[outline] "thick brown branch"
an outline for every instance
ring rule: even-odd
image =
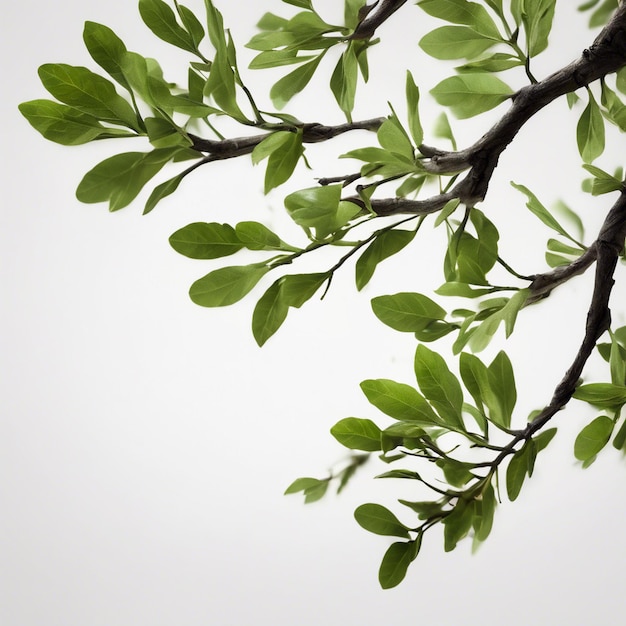
[[[379,26],[381,26],[388,18],[405,4],[407,0],[378,0],[372,4],[362,7],[360,15],[362,19],[349,39],[368,39],[372,37]]]
[[[428,158],[422,162],[426,170],[436,174],[454,174],[469,169],[468,174],[445,197],[453,196],[470,207],[483,200],[500,155],[513,140],[525,123],[544,107],[562,95],[572,92],[626,66],[626,5],[622,4],[589,49],[585,50],[581,58],[543,80],[523,88],[513,96],[513,104],[498,122],[480,139],[467,149],[455,152],[444,151],[424,145],[420,146],[420,152]],[[430,206],[444,207],[443,196],[437,196],[431,199],[418,201],[401,198],[393,200],[379,200],[382,214],[397,213],[417,213],[430,212]]]
[[[229,139],[219,141],[202,138],[192,134],[188,134],[193,143],[192,148],[211,156],[211,161],[233,158],[251,153],[257,145],[267,137],[269,133]],[[376,131],[382,124],[386,118],[375,118],[371,119],[332,126],[328,126],[317,123],[302,124],[303,143],[316,143],[325,141],[352,130],[363,130]],[[278,127],[273,132],[280,130],[291,132],[297,131],[297,127],[285,125],[284,128]]]

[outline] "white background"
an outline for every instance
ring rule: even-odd
[[[320,476],[345,453],[327,432],[337,420],[350,414],[382,420],[367,404],[357,386],[362,379],[385,377],[412,383],[413,340],[376,323],[369,306],[371,296],[403,290],[426,292],[442,283],[440,233],[425,229],[410,251],[382,265],[369,289],[355,293],[352,266],[344,268],[324,302],[313,301],[295,313],[263,349],[256,348],[249,327],[255,297],[222,311],[193,306],[186,294],[189,284],[218,264],[184,259],[168,247],[167,236],[188,222],[259,219],[300,244],[303,238],[282,216],[282,196],[323,176],[347,172],[351,164],[334,160],[336,153],[375,142],[363,132],[307,151],[316,172],[299,169],[296,181],[263,198],[263,168],[252,169],[247,158],[202,168],[148,217],[141,217],[141,200],[112,216],[103,205],[80,205],[73,192],[83,173],[117,150],[145,150],[141,143],[68,148],[44,141],[17,112],[17,103],[46,96],[35,71],[45,61],[94,66],[81,41],[82,24],[86,19],[110,25],[131,49],[163,60],[169,80],[184,80],[186,56],[157,40],[142,24],[134,1],[71,0],[57,3],[24,0],[5,6],[1,29],[3,45],[1,262],[0,493],[0,623],[10,626],[139,626],[380,624],[383,620],[446,625],[621,624],[623,617],[623,563],[626,556],[624,460],[611,448],[583,472],[571,454],[576,433],[593,415],[576,403],[555,419],[560,435],[538,461],[536,473],[513,505],[504,498],[490,540],[472,557],[468,541],[444,555],[440,530],[428,532],[422,552],[400,588],[382,592],[377,583],[377,567],[389,541],[361,530],[352,519],[353,508],[368,500],[388,504],[409,524],[412,520],[393,498],[420,499],[418,487],[370,479],[384,468],[372,462],[342,495],[304,508],[300,497],[281,494],[295,476]],[[501,229],[507,260],[524,272],[542,271],[543,243],[552,233],[525,213],[523,198],[510,189],[509,179],[530,186],[547,205],[562,197],[585,216],[589,243],[612,199],[580,195],[581,171],[573,137],[577,114],[558,101],[530,122],[501,160],[485,210]],[[585,276],[521,316],[517,333],[507,344],[518,372],[519,426],[530,410],[544,405],[575,352],[583,330],[591,280]],[[384,42],[372,51],[372,82],[363,90],[355,119],[387,114],[387,99],[402,111],[405,69],[410,68],[425,94],[444,74],[417,49],[417,41],[435,23],[409,3],[379,31]],[[537,60],[535,71],[540,78],[576,57],[594,38],[569,2],[560,2],[551,55]],[[292,8],[275,1],[243,0],[217,3],[240,46],[254,33],[254,23],[266,9],[289,15]],[[287,109],[303,119],[333,124],[343,121],[321,81]],[[481,135],[503,108],[456,127],[463,146]],[[261,101],[280,72],[268,76],[244,72]],[[597,164],[612,169],[624,152],[619,140]],[[342,13],[330,0],[317,3],[331,22]],[[327,257],[305,263],[299,271],[326,269],[333,261]],[[424,125],[429,130],[437,111],[424,95]],[[623,268],[613,302],[624,304]],[[626,323],[623,312],[614,311],[617,325]],[[242,51],[240,62],[245,67],[252,53]]]

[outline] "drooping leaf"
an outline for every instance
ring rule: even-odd
[[[405,542],[395,542],[388,548],[382,560],[379,570],[379,583],[383,589],[387,589],[392,588],[400,584],[404,580],[409,565],[414,561],[418,554],[420,549],[422,536],[420,532],[415,541]]]
[[[399,229],[393,229],[384,232],[377,236],[361,255],[357,261],[355,268],[355,277],[357,289],[360,291],[371,279],[379,263],[402,250],[415,238],[416,231],[410,231]]]
[[[604,152],[605,144],[605,134],[604,121],[599,107],[592,93],[588,90],[589,99],[588,103],[581,116],[577,125],[577,142],[580,155],[585,163],[591,163]]]
[[[474,515],[474,502],[464,500],[463,498],[459,498],[452,512],[443,519],[444,529],[444,550],[447,552],[454,550],[459,541],[467,535],[471,528]]]

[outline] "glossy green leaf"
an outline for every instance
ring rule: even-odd
[[[388,379],[373,379],[363,381],[360,386],[368,401],[384,413],[397,420],[424,422],[431,424],[440,423],[439,419],[421,394],[411,386]]]
[[[420,47],[429,55],[437,59],[446,60],[466,59],[470,60],[479,56],[498,42],[481,34],[466,26],[443,26],[427,33],[419,42]]]
[[[171,246],[179,253],[189,258],[198,259],[214,259],[231,255],[242,249],[244,245],[239,239],[234,228],[229,224],[194,222],[180,229],[170,236],[169,241]]]
[[[416,377],[420,390],[445,423],[449,426],[462,431],[465,430],[462,418],[463,394],[460,384],[455,375],[451,372],[442,356],[430,350],[425,346],[421,344],[417,346],[415,355],[414,366]]]
[[[112,137],[126,137],[135,135],[121,128],[108,128],[99,123],[98,119],[92,116],[65,105],[49,100],[42,99],[26,102],[19,105],[19,110],[33,127],[46,139],[64,145],[80,145],[99,138]]]
[[[337,441],[347,448],[373,452],[381,450],[381,442],[380,444],[381,431],[378,426],[368,419],[349,417],[341,420],[332,427],[330,432]]]
[[[380,535],[400,537],[408,539],[410,535],[406,526],[400,522],[394,514],[382,505],[371,503],[359,506],[354,512],[354,516],[358,524],[367,531]]]
[[[584,427],[577,437],[574,444],[574,454],[577,459],[584,462],[592,460],[606,445],[610,438],[614,428],[614,421],[607,416],[603,415],[594,419],[591,423]]]
[[[590,90],[588,90],[589,101],[581,116],[577,125],[577,143],[580,155],[585,163],[591,163],[604,152],[605,144],[605,135],[604,120],[598,105]]]
[[[260,280],[270,269],[264,264],[251,264],[253,265],[225,267],[213,271],[193,283],[189,292],[191,300],[200,306],[211,307],[226,306],[236,303],[251,291]]]
[[[116,211],[130,204],[149,180],[158,173],[167,162],[172,159],[178,150],[177,148],[165,148],[146,153],[138,152],[122,153],[104,160],[89,171],[83,178],[79,184],[76,193],[78,200],[85,203],[109,202],[109,211]]]
[[[385,324],[396,330],[404,332],[416,332],[422,330],[434,320],[441,320],[445,318],[446,311],[425,295],[416,293],[399,293],[392,295],[380,296],[372,299],[371,303],[374,314]]]
[[[416,231],[410,231],[399,229],[385,231],[377,236],[361,255],[357,261],[355,268],[355,277],[357,289],[360,291],[371,279],[379,263],[399,252],[409,244],[415,237]]]
[[[390,589],[400,584],[404,580],[409,565],[414,561],[418,554],[420,549],[422,535],[420,534],[416,540],[408,542],[394,542],[387,550],[384,555],[380,566],[378,575],[380,584],[383,589]]]
[[[109,81],[86,68],[64,64],[44,64],[39,69],[39,76],[45,88],[58,100],[102,121],[123,125],[135,130],[140,131],[136,113],[128,102],[117,93],[113,84]]]

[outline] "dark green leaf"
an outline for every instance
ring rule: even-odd
[[[263,346],[266,341],[276,332],[285,320],[287,316],[289,307],[284,301],[281,296],[281,287],[282,277],[273,283],[260,299],[254,309],[252,321],[252,329],[254,338],[259,346]]]
[[[514,454],[509,463],[506,474],[506,483],[508,496],[511,501],[516,500],[520,492],[528,470],[528,457],[529,447],[525,444],[521,449]]]
[[[191,52],[196,52],[196,46],[190,34],[178,24],[174,12],[169,5],[161,0],[139,0],[139,11],[144,22],[153,33],[159,38],[172,45]]]
[[[408,568],[418,555],[421,543],[421,539],[422,535],[420,534],[415,541],[407,542],[395,542],[388,548],[382,560],[379,571],[379,581],[382,588],[387,589],[392,588],[400,584],[405,577]]]
[[[340,58],[331,77],[330,83],[330,87],[340,108],[344,113],[349,121],[351,121],[351,113],[354,107],[355,98],[358,76],[357,71],[358,65],[352,41],[346,49]]]
[[[475,515],[474,520],[475,536],[478,541],[485,541],[491,532],[497,502],[494,489],[490,482],[483,490],[481,496],[483,497],[475,499]]]
[[[152,211],[159,202],[164,198],[170,195],[176,191],[185,174],[181,173],[158,185],[153,191],[149,197],[144,208],[143,214],[146,214]]]
[[[443,519],[444,529],[444,550],[447,552],[454,550],[459,541],[467,535],[471,528],[474,514],[474,505],[473,500],[469,502],[461,498],[459,498],[452,512]]]
[[[247,248],[251,250],[276,250],[285,249],[285,246],[279,237],[264,225],[258,222],[252,221],[246,221],[244,222],[239,222],[235,227],[237,239]]]
[[[381,445],[380,441],[381,431],[371,420],[351,417],[340,420],[331,429],[331,433],[339,443],[350,449],[355,449],[372,452],[381,450]]]
[[[393,513],[381,505],[370,503],[359,506],[354,512],[354,516],[358,524],[366,530],[379,535],[392,536],[405,538],[409,538],[408,528],[401,523]]]

